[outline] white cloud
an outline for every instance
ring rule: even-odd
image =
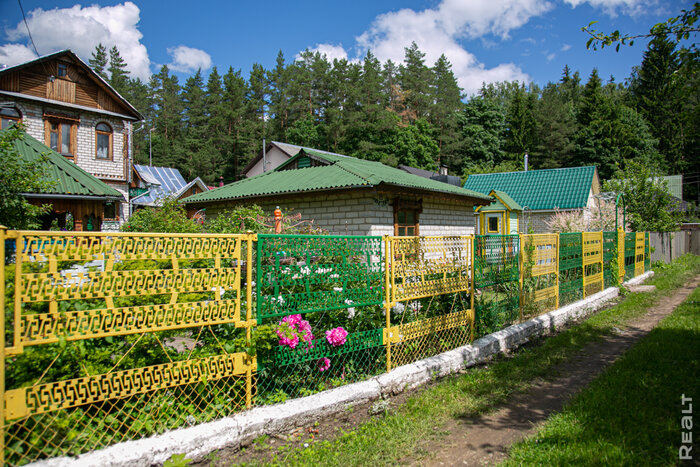
[[[16,65],[36,58],[36,54],[27,46],[20,44],[8,44],[0,46],[0,67]]]
[[[546,58],[549,63],[550,62],[556,57],[556,54],[554,53],[550,53],[546,55]]]
[[[331,63],[334,59],[348,59],[348,54],[342,45],[336,45],[324,43],[325,44],[318,44],[313,48],[309,50],[312,52],[318,52],[322,55],[325,55]],[[300,54],[297,54],[296,58],[299,59],[300,58]]]
[[[127,2],[113,6],[102,7],[95,5],[84,7],[76,5],[70,8],[56,8],[49,10],[38,8],[28,12],[27,21],[37,48],[42,55],[69,48],[85,60],[89,59],[97,44],[102,42],[108,49],[116,45],[125,61],[132,77],[138,77],[144,80],[150,76],[150,62],[146,47],[141,43],[142,35],[138,28],[140,17],[140,8],[128,0]],[[24,23],[20,22],[15,28],[7,30],[7,38],[16,43],[3,45],[0,52],[0,61],[14,61],[20,63],[28,58],[27,51],[35,56],[29,47],[29,38]]]
[[[563,52],[570,50],[573,47],[569,44],[564,44],[561,48],[560,50]]]
[[[418,11],[407,9],[382,14],[376,17],[369,29],[357,37],[356,57],[361,57],[370,48],[380,61],[391,60],[395,62],[403,62],[406,47],[414,41],[425,55],[426,64],[431,67],[443,52],[450,62],[459,84],[467,93],[476,93],[484,81],[489,82],[507,80],[529,81],[530,77],[513,63],[505,63],[489,69],[460,44],[460,40],[480,38],[489,42],[484,36],[491,35],[506,39],[511,31],[527,23],[532,17],[543,14],[552,8],[552,4],[546,0],[443,0],[435,8]],[[316,47],[337,47],[325,43]],[[344,49],[336,53],[348,54]]]
[[[212,64],[211,56],[206,52],[200,49],[192,48],[182,45],[180,46],[168,48],[167,51],[171,56],[173,60],[168,66],[171,70],[188,73],[193,72],[200,68],[203,69],[208,69]]]
[[[658,4],[658,0],[564,0],[564,2],[575,8],[583,3],[587,3],[591,6],[602,10],[611,17],[615,17],[620,13],[632,16],[636,16],[649,10],[650,7]]]

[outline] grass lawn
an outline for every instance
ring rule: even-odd
[[[676,289],[700,272],[700,257],[687,255],[669,266],[661,268],[649,283],[657,286],[657,291],[650,293],[629,295],[616,306],[598,313],[579,325],[552,337],[542,340],[541,345],[525,347],[509,357],[498,357],[486,367],[470,369],[465,374],[445,379],[412,397],[400,408],[344,434],[334,441],[309,442],[309,448],[282,448],[274,457],[272,464],[314,465],[394,465],[407,459],[418,460],[420,456],[429,456],[430,444],[438,442],[447,434],[439,430],[445,422],[456,418],[475,415],[493,410],[506,401],[512,394],[525,391],[538,381],[556,378],[553,368],[569,359],[588,343],[602,338],[612,332],[613,327],[623,328],[626,322],[645,313],[658,300],[673,293]],[[677,383],[673,393],[674,415],[679,413],[678,401],[682,390],[691,391],[690,383],[686,382],[687,389]],[[653,437],[656,430],[669,428],[667,423],[662,428],[646,423],[638,428],[647,437]],[[656,350],[657,354],[671,358],[673,354]],[[677,443],[680,438],[680,429],[675,427],[675,437]],[[617,410],[623,410],[626,404],[617,402]],[[687,368],[678,368],[685,375],[689,374]],[[540,462],[547,463],[551,462],[543,458]],[[664,458],[669,460],[670,450]],[[596,401],[590,408],[598,406]]]
[[[695,406],[700,405],[700,289],[696,289],[680,306],[573,400],[564,411],[551,417],[537,434],[513,447],[506,465],[536,464],[541,465],[669,465],[678,463],[682,432],[681,423],[682,409],[688,409],[687,402],[682,405],[681,396],[691,397]],[[700,460],[697,441],[692,452],[694,460]],[[695,409],[696,425],[699,410]]]

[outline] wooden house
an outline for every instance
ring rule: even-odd
[[[121,200],[103,204],[101,211],[95,216],[103,220],[98,230],[115,230],[128,216],[130,211],[128,186],[131,174],[131,143],[134,123],[142,119],[141,114],[90,67],[70,50],[63,50],[25,63],[0,70],[0,101],[4,104],[0,113],[0,123],[4,128],[16,121],[21,121],[25,126],[27,133],[91,175],[122,194]]]

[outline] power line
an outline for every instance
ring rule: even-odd
[[[29,37],[35,52],[37,56],[40,56],[33,40],[30,29],[27,22],[25,13],[23,9],[23,7],[21,3],[21,0],[18,0],[18,3],[23,16],[23,20],[28,32]]]

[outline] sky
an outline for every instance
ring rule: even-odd
[[[209,0],[128,1],[81,4],[69,1],[20,0],[37,50],[42,55],[69,48],[87,61],[99,42],[108,47],[116,45],[128,65],[131,75],[145,81],[165,64],[183,80],[200,68],[206,77],[215,65],[222,74],[232,67],[247,76],[255,62],[272,69],[280,49],[289,63],[304,49],[318,50],[329,58],[361,59],[369,49],[381,60],[402,61],[406,47],[415,41],[431,67],[443,52],[450,62],[459,84],[467,95],[475,94],[484,82],[517,81],[542,85],[559,79],[565,65],[581,73],[584,83],[594,67],[602,78],[623,82],[640,62],[647,43],[640,40],[616,53],[613,48],[595,51],[586,49],[587,36],[580,28],[598,20],[594,28],[607,32],[617,30],[633,34],[646,33],[653,25],[693,6],[690,1],[680,0],[381,0],[328,1],[324,0],[213,1]],[[0,0],[0,67],[18,64],[36,57],[23,21],[19,1]]]

